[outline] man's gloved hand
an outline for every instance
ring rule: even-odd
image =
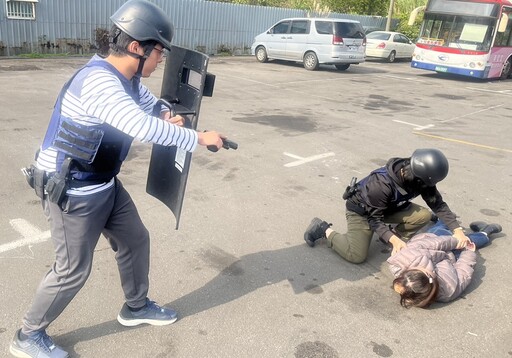
[[[470,239],[466,236],[462,228],[459,227],[459,228],[453,230],[453,236],[458,240],[457,249],[461,249],[465,248],[468,243],[470,243]]]

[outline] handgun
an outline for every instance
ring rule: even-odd
[[[230,149],[236,150],[238,149],[238,145],[237,143],[226,138],[221,138],[223,143],[222,147],[227,150]],[[218,148],[214,145],[211,145],[207,146],[207,149],[213,152],[217,152],[218,150]]]

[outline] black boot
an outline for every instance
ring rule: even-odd
[[[488,235],[489,235],[501,232],[502,230],[502,229],[501,225],[497,224],[489,224],[484,228],[480,231],[485,233]]]
[[[482,221],[475,221],[470,224],[470,229],[475,232],[479,232],[483,230],[488,224]]]
[[[475,221],[470,224],[471,231],[472,230],[476,232],[483,232],[489,235],[501,232],[503,230],[502,229],[501,225],[497,224],[488,224],[482,221]]]
[[[321,219],[314,217],[306,230],[304,234],[304,239],[309,246],[312,247],[315,245],[315,241],[322,238],[326,238],[325,231],[333,224],[329,224]]]

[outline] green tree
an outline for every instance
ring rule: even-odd
[[[402,15],[403,14],[409,14],[416,8],[420,6],[426,5],[427,1],[428,0],[395,0],[394,13],[398,16]]]
[[[410,26],[408,23],[411,12],[416,8],[422,6],[426,5],[427,0],[395,0],[394,17],[399,19],[399,23],[396,29],[396,31],[403,33],[411,39],[414,40],[419,36],[419,32],[423,18],[423,13],[419,13],[414,24]]]
[[[389,5],[389,0],[324,0],[326,5],[330,7],[333,12],[362,15],[386,16]]]
[[[215,0],[221,2],[225,2],[239,4],[251,5],[262,6],[277,7],[290,8],[291,3],[287,0],[234,0]]]
[[[398,16],[399,20],[399,23],[396,29],[397,32],[401,32],[412,40],[418,39],[421,23],[424,15],[420,14],[417,18],[415,24],[411,26],[408,25],[409,15],[411,14],[404,13]]]
[[[222,2],[261,6],[267,6],[287,8],[299,9],[308,11],[312,13],[318,13],[318,11],[323,14],[330,11],[333,12],[360,15],[381,16],[386,17],[388,13],[390,0],[216,0]],[[419,6],[425,5],[427,0],[395,0],[393,12],[393,18],[401,18],[405,14],[409,14],[415,8]]]

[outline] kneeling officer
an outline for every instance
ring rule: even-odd
[[[420,195],[431,210],[452,230],[453,234],[459,241],[459,247],[464,247],[469,240],[460,226],[455,215],[444,201],[436,187],[437,183],[441,181],[447,176],[449,167],[448,161],[442,152],[436,149],[417,149],[410,158],[391,158],[386,165],[371,172],[368,176],[348,187],[344,195],[346,202],[346,217],[348,230],[346,234],[340,234],[331,229],[328,223],[318,218],[314,218],[304,234],[304,239],[309,246],[314,246],[316,239],[327,238],[329,247],[333,248],[340,256],[352,263],[360,263],[366,260],[374,231],[381,241],[392,244],[394,254],[406,246],[402,238],[406,240],[421,228],[431,221],[432,215],[428,209],[410,201]],[[397,224],[393,232],[387,224]]]

